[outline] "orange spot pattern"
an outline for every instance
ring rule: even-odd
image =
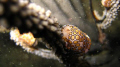
[[[63,38],[66,43],[65,47],[67,48],[65,49],[75,52],[80,53],[84,53],[88,52],[88,51],[90,48],[91,44],[91,40],[87,34],[83,32],[75,26],[73,25],[64,25],[62,29],[63,37]],[[65,35],[66,35],[66,36],[65,37]]]

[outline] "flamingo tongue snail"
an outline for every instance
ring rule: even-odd
[[[84,54],[87,53],[90,48],[91,44],[91,40],[89,36],[85,33],[80,30],[80,29],[73,25],[65,25],[61,28],[63,29],[61,30],[63,35],[63,39],[66,43],[65,47],[66,47],[67,50],[72,51],[76,53]]]

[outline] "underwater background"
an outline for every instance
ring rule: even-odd
[[[90,51],[86,54],[86,58],[85,59],[87,60],[91,67],[120,67],[120,18],[120,13],[118,10],[118,15],[114,21],[112,22],[111,26],[106,29],[103,30],[106,35],[106,42],[108,43],[101,44],[98,40],[98,36],[99,34],[97,29],[96,24],[94,21],[94,20],[90,11],[89,0],[75,0],[77,1],[69,0],[32,0],[30,1],[34,2],[39,5],[43,7],[47,10],[50,9],[52,13],[52,15],[56,17],[61,25],[70,24],[72,24],[78,27],[83,31],[89,35],[92,40],[92,43]],[[0,30],[0,67],[65,67],[64,64],[60,63],[58,60],[42,58],[42,57],[29,53],[23,50],[20,46],[16,46],[15,44],[10,38],[9,32],[5,32],[4,30],[5,29],[1,27]],[[102,15],[102,10],[103,12],[104,8],[101,4],[101,0],[93,0],[93,9],[96,10]],[[80,7],[75,7],[76,5]],[[62,3],[62,7],[61,5]]]

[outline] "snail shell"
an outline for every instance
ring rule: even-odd
[[[111,7],[111,2],[113,1],[109,0],[102,0],[101,2],[104,7]]]
[[[66,47],[67,50],[72,51],[78,53],[83,53],[83,54],[88,52],[88,51],[90,48],[91,44],[91,40],[89,36],[85,33],[80,30],[80,29],[73,25],[65,25],[61,28],[63,29],[61,30],[63,34],[63,39],[66,43],[65,47]]]

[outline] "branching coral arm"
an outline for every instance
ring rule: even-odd
[[[60,28],[58,23],[56,19],[57,18],[55,18],[51,16],[51,12],[48,10],[49,11],[45,11],[45,9],[39,6],[34,3],[29,3],[29,1],[25,0],[26,1],[22,0],[0,0],[0,9],[1,7],[0,16],[0,24],[9,29],[12,27],[17,27],[19,29],[20,33],[31,32],[35,38],[39,38],[40,37],[42,38],[48,43],[52,50],[59,59],[61,59],[66,66],[71,67],[76,66],[78,66],[76,65],[81,66],[85,64],[85,65],[89,66],[89,63],[86,62],[84,63],[81,62],[86,60],[78,60],[79,56],[78,54],[74,54],[70,52],[67,52],[64,45],[65,45],[65,41],[63,41],[61,34]],[[39,53],[39,51],[42,52],[46,53],[46,54],[51,53],[49,50],[48,53],[47,52],[42,50],[43,49],[38,49],[38,51],[37,51],[33,51],[34,54]],[[24,36],[21,37],[24,38]],[[36,54],[39,55],[41,54]],[[34,41],[34,38],[33,39]]]

